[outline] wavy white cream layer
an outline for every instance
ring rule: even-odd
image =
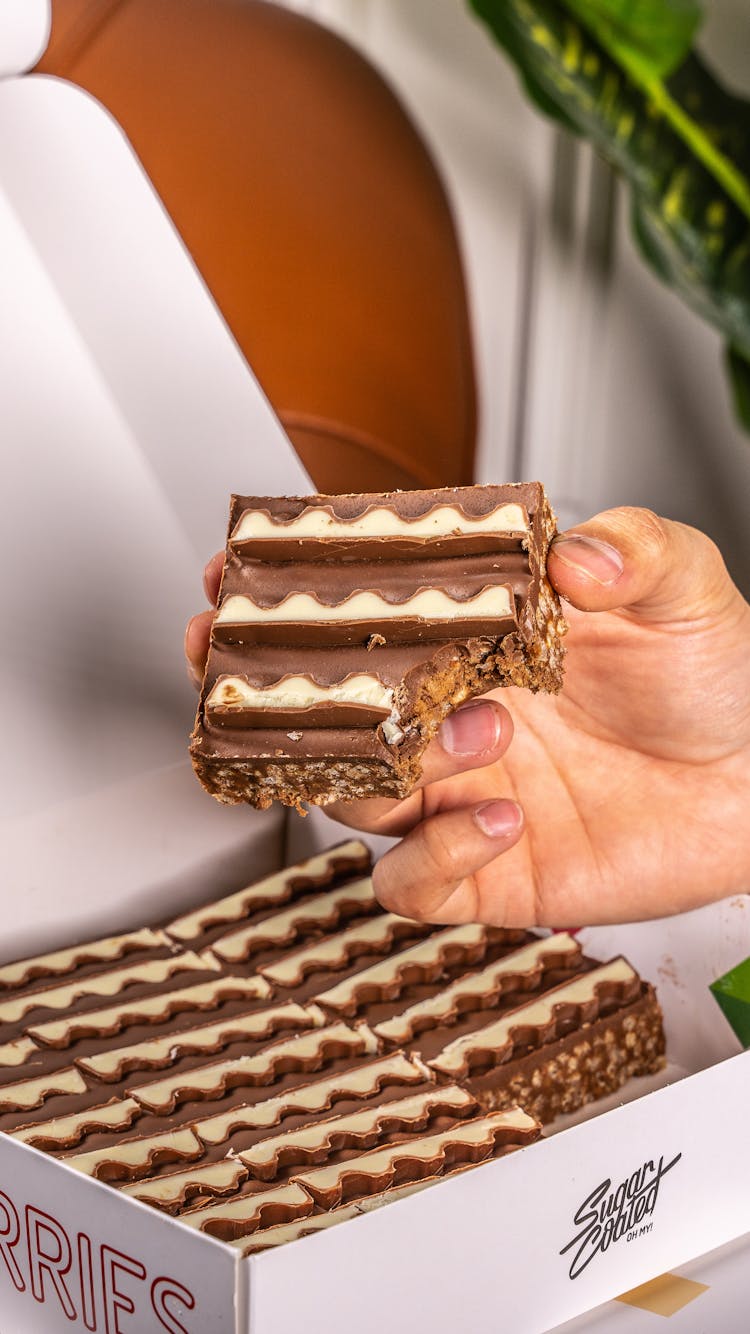
[[[361,1025],[355,1030],[341,1022],[270,1045],[257,1054],[234,1058],[194,1068],[172,1076],[137,1087],[128,1088],[127,1092],[148,1110],[157,1113],[170,1110],[176,1097],[183,1093],[197,1097],[220,1096],[225,1088],[227,1077],[239,1074],[248,1085],[272,1075],[278,1062],[289,1063],[288,1069],[304,1068],[304,1063],[319,1056],[327,1044],[340,1045],[346,1055],[374,1054],[377,1050],[377,1040],[365,1026]]]
[[[308,878],[312,880],[328,875],[338,860],[369,858],[369,851],[360,839],[353,839],[309,858],[250,885],[225,898],[177,918],[165,928],[167,934],[182,940],[193,940],[210,927],[240,920],[262,907],[275,903],[285,903],[293,894],[296,885]]]
[[[459,623],[464,620],[489,619],[505,619],[516,614],[512,589],[507,584],[485,587],[472,597],[456,600],[440,589],[422,589],[401,602],[390,602],[375,591],[357,591],[335,605],[323,603],[309,593],[290,593],[275,606],[261,607],[244,594],[229,595],[220,606],[215,619],[218,624],[320,623],[357,622],[415,619],[431,622]]]
[[[434,1077],[430,1072],[421,1070],[416,1063],[399,1052],[393,1055],[357,1068],[301,1085],[256,1104],[236,1107],[225,1113],[218,1113],[193,1123],[196,1134],[209,1145],[223,1143],[235,1130],[243,1128],[271,1127],[279,1123],[283,1116],[295,1112],[316,1112],[327,1109],[337,1096],[367,1099],[388,1083],[418,1083]]]
[[[309,506],[297,517],[285,520],[273,517],[265,510],[244,510],[231,536],[231,542],[265,539],[298,541],[302,539],[344,539],[359,538],[374,539],[396,537],[419,540],[462,535],[496,535],[523,534],[529,531],[528,516],[524,506],[507,501],[480,518],[468,517],[459,506],[437,505],[425,513],[413,518],[403,517],[387,506],[370,506],[360,516],[350,519],[338,519],[329,507]]]
[[[314,1009],[306,1009],[294,1001],[248,1015],[229,1017],[219,1022],[180,1031],[78,1059],[76,1064],[88,1073],[106,1080],[116,1077],[123,1067],[134,1062],[142,1068],[178,1059],[183,1055],[216,1049],[218,1044],[227,1045],[231,1040],[257,1042],[271,1035],[281,1026],[296,1027],[303,1030],[322,1025]]]
[[[32,1145],[39,1141],[54,1143],[59,1146],[70,1144],[83,1137],[84,1132],[91,1130],[119,1130],[129,1128],[141,1113],[141,1108],[134,1100],[126,1098],[98,1107],[94,1107],[63,1117],[59,1117],[10,1132],[11,1136]]]
[[[303,710],[321,704],[346,704],[382,710],[388,714],[392,710],[394,690],[383,685],[377,676],[366,674],[353,674],[341,682],[330,686],[321,686],[308,677],[289,675],[271,686],[261,688],[253,686],[240,676],[226,676],[219,678],[207,697],[206,708],[220,707],[233,709]]]
[[[299,1184],[291,1183],[272,1187],[264,1191],[246,1195],[238,1199],[190,1211],[182,1215],[180,1221],[188,1225],[202,1230],[213,1222],[236,1224],[239,1231],[243,1226],[248,1233],[261,1222],[262,1212],[270,1206],[276,1211],[280,1208],[289,1208],[290,1218],[312,1212],[314,1202]]]
[[[356,1001],[357,994],[364,988],[387,987],[396,982],[407,968],[416,966],[428,969],[440,963],[450,949],[473,951],[487,939],[487,928],[480,924],[465,924],[460,926],[437,931],[425,940],[398,953],[393,954],[383,961],[354,974],[335,986],[314,996],[316,1003],[335,1009],[345,1010]],[[333,941],[321,947],[331,949]],[[284,968],[286,959],[277,968]],[[283,981],[280,977],[274,975],[274,980]],[[403,920],[396,916],[395,921]]]
[[[346,1175],[369,1176],[375,1179],[392,1170],[398,1162],[428,1162],[441,1159],[447,1146],[476,1147],[488,1147],[493,1143],[496,1133],[505,1129],[522,1133],[535,1130],[538,1122],[519,1108],[511,1108],[505,1111],[492,1112],[482,1117],[458,1124],[450,1129],[430,1136],[416,1137],[375,1149],[342,1162],[295,1174],[293,1179],[308,1189],[317,1202],[326,1203],[326,1194],[341,1186]]]
[[[318,1121],[265,1139],[248,1149],[239,1151],[238,1157],[251,1168],[262,1169],[273,1165],[276,1159],[287,1149],[311,1152],[323,1148],[333,1151],[337,1137],[363,1138],[382,1131],[383,1125],[396,1125],[399,1130],[411,1128],[428,1119],[433,1112],[444,1114],[454,1113],[458,1116],[476,1107],[476,1101],[469,1092],[456,1085],[435,1086],[427,1091],[400,1099],[364,1108],[359,1111]]]
[[[412,1037],[415,1024],[437,1022],[453,1013],[458,1003],[464,1000],[469,1002],[466,1008],[471,1008],[471,1000],[494,994],[506,977],[522,977],[540,969],[542,960],[546,958],[556,958],[559,966],[568,960],[572,961],[580,958],[580,948],[569,933],[557,933],[516,950],[484,969],[467,975],[434,995],[410,1007],[399,1014],[374,1026],[374,1031],[382,1038],[400,1043]]]
[[[118,1005],[99,1010],[89,1010],[80,1014],[34,1026],[28,1030],[32,1037],[49,1046],[68,1045],[72,1036],[84,1030],[87,1034],[108,1035],[136,1021],[157,1022],[177,1012],[215,1008],[222,1000],[246,996],[250,999],[268,996],[272,988],[262,978],[222,976],[205,983],[141,998],[123,999]]]
[[[396,931],[409,920],[391,913],[383,913],[375,917],[358,923],[330,937],[325,937],[270,964],[260,966],[258,971],[272,982],[284,987],[292,987],[300,984],[307,973],[314,971],[331,971],[343,966],[357,954],[386,948],[394,940]]]
[[[338,922],[341,908],[346,905],[358,905],[364,913],[375,904],[371,878],[366,877],[337,888],[304,898],[292,907],[232,933],[214,942],[212,952],[222,960],[231,963],[245,960],[253,947],[282,944],[291,939],[304,927],[315,926],[319,928],[335,926]]]
[[[79,999],[97,996],[110,997],[137,983],[158,985],[180,972],[191,971],[217,970],[209,962],[190,952],[87,976],[57,987],[40,989],[0,1003],[0,1022],[7,1023],[17,1022],[34,1009],[68,1009]]]
[[[490,1025],[461,1037],[448,1044],[438,1056],[429,1062],[430,1066],[443,1073],[454,1075],[464,1070],[466,1057],[471,1053],[493,1052],[512,1042],[513,1029],[543,1027],[552,1021],[556,1006],[582,1004],[595,999],[598,987],[606,983],[625,983],[637,978],[637,974],[624,958],[620,957],[546,993],[538,999],[512,1011]]]
[[[82,964],[94,963],[99,960],[108,961],[118,958],[130,950],[144,950],[157,948],[168,943],[162,931],[145,928],[135,932],[101,939],[43,955],[36,956],[0,967],[0,988],[19,986],[33,976],[46,976],[69,972]]]

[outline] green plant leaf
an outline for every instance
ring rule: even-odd
[[[697,0],[569,0],[568,8],[600,42],[602,46],[624,63],[638,65],[644,74],[660,77],[670,74],[687,55],[702,18],[702,8]]]
[[[636,241],[653,270],[722,333],[737,355],[750,360],[750,103],[727,91],[695,53],[689,53],[668,79],[656,75],[646,62],[624,54],[613,24],[605,33],[603,11],[628,10],[622,0],[469,0],[517,66],[630,183]],[[669,0],[634,0],[633,13],[672,9]],[[596,8],[598,23],[578,15]]]

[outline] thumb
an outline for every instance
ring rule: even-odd
[[[548,574],[557,591],[577,608],[588,611],[627,609],[638,619],[654,621],[692,621],[720,616],[741,596],[730,579],[719,550],[705,534],[686,525],[662,518],[648,510],[624,507],[606,511],[555,538],[548,554]]]

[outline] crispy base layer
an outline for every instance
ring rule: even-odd
[[[559,1115],[570,1113],[589,1103],[614,1092],[632,1078],[658,1071],[664,1064],[665,1041],[660,1008],[651,984],[644,984],[644,994],[629,1005],[563,1037],[545,1049],[533,1051],[512,1061],[512,1069],[500,1065],[485,1073],[462,1080],[486,1110],[502,1109],[517,1104],[546,1125]]]
[[[445,669],[423,677],[414,700],[401,715],[406,740],[400,745],[383,749],[383,758],[344,755],[318,759],[281,756],[227,759],[202,752],[200,731],[195,732],[190,757],[203,787],[224,804],[246,802],[264,810],[276,801],[299,808],[302,803],[324,805],[337,800],[350,801],[374,795],[402,798],[412,791],[422,772],[422,754],[446,715],[466,700],[498,687],[513,685],[539,691],[557,692],[562,684],[563,630],[562,617],[551,625],[551,651],[543,656],[534,652],[538,645],[523,648],[518,635],[506,635],[502,641],[476,641],[477,649],[467,647]]]
[[[371,729],[372,745],[367,753],[307,757],[286,753],[246,757],[215,753],[201,704],[191,742],[191,760],[204,789],[225,804],[248,803],[263,810],[276,801],[302,810],[303,804],[324,805],[334,801],[352,801],[370,796],[405,797],[421,778],[421,756],[446,715],[466,700],[495,688],[511,685],[532,690],[556,693],[562,685],[564,651],[563,640],[567,628],[557,595],[542,572],[535,612],[527,601],[518,630],[498,638],[457,639],[453,654],[438,653],[435,662],[412,672],[395,692],[403,740],[387,745],[379,727]],[[545,497],[539,512],[538,534],[543,571],[547,548],[556,529],[554,516]],[[342,729],[341,746],[345,746],[352,733]]]

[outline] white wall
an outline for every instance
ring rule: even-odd
[[[297,0],[289,6],[328,23],[365,50],[398,91],[432,147],[453,200],[463,244],[473,315],[481,413],[479,477],[539,476],[547,483],[564,523],[615,503],[641,503],[704,528],[719,542],[737,579],[750,591],[750,441],[735,427],[721,364],[720,339],[656,281],[635,253],[627,232],[625,193],[586,146],[569,140],[527,106],[509,63],[460,0]],[[737,86],[750,93],[750,13],[745,0],[708,0],[704,47]]]

